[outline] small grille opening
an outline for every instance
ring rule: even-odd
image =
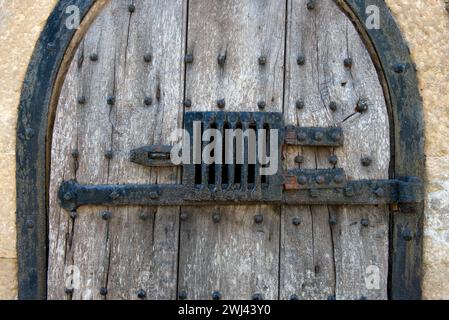
[[[265,154],[267,154],[267,156],[270,156],[270,132],[270,125],[266,123],[263,126],[264,131],[265,129],[266,137],[266,143]],[[261,183],[264,184],[268,184],[268,179],[266,175],[262,175],[261,178]],[[268,166],[266,165],[262,165],[262,168],[266,168]]]
[[[195,164],[195,184],[197,185],[201,185],[202,183],[202,164]],[[200,135],[201,138],[204,130],[204,125],[205,124],[201,123],[201,128],[199,133]],[[194,141],[192,139],[192,146],[194,145]],[[202,151],[202,148],[201,149]]]
[[[239,138],[236,138],[234,142],[234,157],[235,165],[234,170],[235,168],[234,175],[234,183],[237,184],[241,184],[242,182],[242,164],[238,164],[237,162],[239,162],[236,160],[241,158],[237,156],[237,145],[238,141],[236,140]],[[236,125],[236,129],[238,129],[243,130],[243,126],[241,122],[238,122]]]
[[[254,158],[253,159],[252,163],[248,163],[248,183],[252,188],[255,183],[256,177],[256,165],[254,161],[255,160],[257,160],[257,150],[256,145],[258,144],[254,144],[252,145],[248,144],[248,159]],[[255,136],[257,140],[257,125],[255,122],[251,122],[249,126],[249,129],[253,131],[255,135]]]
[[[215,180],[216,167],[217,165],[214,160],[214,163],[208,166],[208,181],[209,185],[215,185],[216,181]],[[217,127],[216,123],[214,123],[210,125],[210,129],[217,129]],[[215,149],[211,152],[210,156],[214,158],[215,156]],[[211,136],[210,143],[213,143],[215,139],[216,138],[212,137]]]

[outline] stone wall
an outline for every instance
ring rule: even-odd
[[[421,92],[424,102],[426,130],[427,184],[425,235],[424,276],[423,280],[424,298],[431,299],[449,299],[449,138],[449,9],[449,0],[387,0],[388,3],[410,46],[413,58],[417,66]],[[0,52],[0,145],[0,195],[2,199],[0,209],[0,299],[14,299],[17,295],[17,265],[15,213],[15,136],[17,113],[22,82],[35,44],[50,12],[58,0],[22,0],[18,1],[0,0],[0,41],[2,45]]]

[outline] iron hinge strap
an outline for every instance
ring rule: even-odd
[[[285,190],[277,197],[266,197],[263,190],[247,190],[247,192],[240,192],[237,197],[233,192],[224,190],[217,193],[215,189],[190,187],[178,184],[168,185],[157,185],[153,184],[141,185],[81,185],[74,181],[63,182],[58,194],[61,206],[66,209],[72,211],[83,205],[101,205],[114,206],[131,205],[154,206],[210,205],[225,204],[255,204],[260,203],[294,205],[370,205],[419,203],[423,201],[423,185],[416,177],[397,180],[372,180],[348,181],[344,187],[326,188],[319,189],[315,188],[295,190]]]

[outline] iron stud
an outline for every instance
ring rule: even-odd
[[[103,213],[102,211],[102,219],[106,221],[110,219],[112,214],[112,213],[108,211],[104,211]]]
[[[347,187],[349,188],[346,188],[344,192],[345,194],[345,196],[350,197],[351,197],[355,196],[355,192],[353,188],[351,187]]]
[[[369,107],[369,104],[367,99],[366,98],[362,98],[357,102],[356,111],[360,113],[363,113],[367,111]]]
[[[335,155],[331,155],[328,159],[330,164],[335,165],[333,166],[337,165],[338,161],[338,157]]]
[[[159,193],[157,191],[153,191],[152,193],[151,191],[149,195],[150,199],[154,200],[159,198]]]
[[[317,141],[322,141],[324,137],[324,134],[321,132],[316,132],[314,136],[314,139]]]
[[[255,293],[254,295],[253,293],[252,300],[256,301],[260,301],[263,300],[263,295],[260,293]]]
[[[184,212],[183,211],[180,215],[180,220],[182,221],[186,221],[188,218],[188,214]]]
[[[220,99],[218,100],[217,101],[217,107],[221,109],[224,109],[226,104],[225,99]]]
[[[147,106],[151,106],[153,102],[152,98],[147,96],[147,97],[144,98],[144,104]]]
[[[306,185],[308,181],[307,177],[305,176],[299,176],[297,180],[298,180],[298,183],[302,185]]]
[[[316,265],[314,268],[314,270],[315,274],[319,274],[320,272],[320,266]]]
[[[33,221],[32,220],[28,220],[26,224],[28,229],[33,229],[35,225]]]
[[[77,100],[78,104],[83,105],[85,105],[87,101],[86,97],[84,96],[80,96]]]
[[[212,299],[215,300],[220,300],[221,298],[222,297],[220,292],[218,291],[213,291],[212,294]]]
[[[98,54],[94,53],[90,54],[90,57],[89,57],[91,61],[95,62],[98,61]]]
[[[334,178],[334,182],[337,184],[341,184],[343,183],[345,179],[344,180],[344,176],[340,175],[336,175]]]
[[[320,175],[316,177],[316,182],[319,184],[324,184],[326,181],[325,177],[321,175]]]
[[[261,101],[257,102],[257,105],[260,110],[262,110],[266,108],[266,102],[264,101]]]
[[[294,160],[296,164],[300,164],[304,163],[305,160],[304,157],[305,156],[299,155],[295,157],[295,160]]]
[[[370,224],[369,219],[365,218],[364,217],[361,221],[361,225],[364,227],[369,227]]]
[[[304,109],[305,105],[304,101],[302,99],[298,99],[300,100],[297,100],[295,105],[297,110],[301,110]]]
[[[369,167],[372,163],[372,159],[369,157],[363,157],[361,160],[362,165],[365,167]]]
[[[183,103],[185,107],[190,108],[192,105],[192,101],[189,99],[185,99]]]
[[[31,128],[26,128],[25,131],[25,139],[27,140],[31,140],[35,135],[35,133],[33,129]]]
[[[75,159],[78,159],[79,157],[79,151],[77,149],[73,149],[71,152],[71,156]]]
[[[139,289],[137,293],[137,297],[140,299],[142,299],[146,298],[147,294],[145,290],[141,289]]]
[[[297,64],[301,66],[305,65],[306,61],[306,60],[305,56],[301,54],[301,56],[300,54],[297,58]]]
[[[144,212],[141,212],[139,215],[139,219],[143,221],[146,221],[148,218],[148,213]]]
[[[413,236],[410,230],[406,229],[408,230],[404,230],[403,233],[403,239],[408,242],[412,241],[413,240]]]
[[[327,297],[327,300],[330,301],[335,301],[336,300],[336,296],[335,295],[331,295]]]
[[[255,223],[260,224],[263,222],[263,216],[262,214],[258,214],[254,216],[254,219]]]
[[[78,217],[77,211],[71,211],[70,214],[70,218],[74,220]]]
[[[315,8],[315,0],[308,0],[307,5],[307,9],[310,10],[314,10]]]
[[[73,288],[65,288],[64,290],[65,294],[73,294],[74,290]]]
[[[331,134],[331,138],[334,142],[338,142],[342,140],[342,135],[339,131],[335,131]]]
[[[266,65],[267,61],[267,58],[264,56],[260,56],[258,59],[259,66],[260,65]]]
[[[224,66],[226,61],[226,54],[222,53],[220,53],[217,58],[218,62],[218,63],[220,66]]]
[[[109,160],[111,160],[113,157],[113,151],[111,150],[109,150],[105,152],[105,158]]]
[[[179,292],[178,297],[180,300],[186,300],[188,296],[186,291],[183,290]]]
[[[295,217],[292,219],[292,223],[294,226],[298,226],[301,225],[302,221],[301,222],[301,218],[297,217]]]
[[[130,13],[134,13],[136,9],[135,5],[134,4],[130,4],[129,6],[128,4],[128,10]]]
[[[73,193],[72,192],[68,192],[64,194],[64,200],[69,201],[71,201],[74,197]]]
[[[290,296],[290,300],[293,301],[299,300],[299,299],[298,295],[294,294]]]
[[[351,58],[346,58],[344,61],[344,66],[347,68],[352,68],[353,63],[353,59]]]
[[[111,96],[110,95],[107,99],[107,104],[111,106],[115,105],[116,100],[115,97]]]
[[[105,296],[108,294],[108,289],[104,287],[103,286],[100,290],[100,295]]]
[[[298,131],[297,137],[299,141],[305,141],[307,139],[307,135],[304,131],[300,131],[299,133]]]
[[[185,62],[188,63],[193,63],[194,59],[193,54],[187,54],[185,57]]]
[[[337,103],[335,101],[331,101],[329,105],[329,109],[334,112],[337,111],[338,107]]]
[[[144,60],[146,63],[150,63],[152,60],[152,54],[150,53],[146,53],[144,56]]]
[[[329,219],[329,223],[331,226],[335,226],[337,224],[337,220],[336,216],[332,215]]]
[[[218,213],[217,213],[213,215],[212,219],[214,223],[219,223],[221,220],[221,215]]]
[[[394,72],[398,74],[401,74],[405,72],[406,70],[406,64],[402,63],[396,63],[393,67]]]

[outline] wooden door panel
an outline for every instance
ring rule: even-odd
[[[390,156],[390,145],[388,115],[381,85],[370,56],[351,22],[333,1],[318,2],[314,10],[307,10],[307,1],[291,0],[289,6],[287,49],[286,92],[285,114],[288,123],[303,126],[340,126],[344,128],[345,140],[344,147],[333,150],[304,148],[288,148],[286,154],[286,165],[291,168],[299,165],[292,159],[299,154],[305,158],[299,166],[303,168],[332,168],[328,156],[335,155],[339,157],[336,167],[344,168],[349,180],[372,179],[388,179]],[[359,299],[363,297],[374,299],[387,299],[388,249],[388,207],[334,207],[314,206],[310,208],[284,208],[282,217],[281,298],[287,298],[293,294],[306,299],[323,299],[335,297],[339,299]],[[370,265],[379,268],[381,278],[378,290],[368,290],[365,281]],[[303,236],[304,228],[310,234],[312,249],[304,251],[302,246],[296,246]],[[357,102],[368,97],[369,107],[367,112],[361,113],[356,111]],[[371,167],[363,167],[360,160],[364,157],[375,159]],[[303,220],[300,229],[292,224],[292,218],[297,216]],[[301,55],[305,57],[305,64],[299,66],[295,58]],[[370,223],[369,228],[361,227],[361,221],[368,218]],[[299,100],[304,101],[304,107],[298,110],[295,103]],[[352,58],[352,67],[344,63],[346,58]],[[301,266],[295,275],[293,271],[295,265]],[[336,111],[330,106],[336,103]]]
[[[65,158],[53,151],[52,180],[52,196],[56,199],[55,192],[62,179],[76,178],[79,182],[89,184],[151,183],[177,183],[181,174],[175,169],[149,169],[129,162],[129,150],[151,144],[173,144],[171,133],[182,123],[182,100],[184,88],[184,68],[185,2],[181,0],[163,1],[134,1],[134,12],[128,11],[129,1],[117,0],[109,3],[88,31],[68,74],[60,99],[54,134],[54,150],[59,148],[60,135],[73,140],[70,148],[79,150],[78,169],[69,171],[70,176],[58,168],[60,159],[65,159],[71,150],[64,149]],[[86,207],[80,208],[73,223],[60,211],[53,199],[50,212],[50,226],[58,226],[57,218],[69,226],[58,232],[67,234],[60,242],[50,241],[49,298],[102,299],[101,288],[107,288],[107,299],[137,299],[139,290],[144,290],[149,299],[176,299],[177,259],[179,208],[144,208],[136,207],[116,208]],[[65,295],[60,273],[66,265],[72,265],[80,270],[81,280],[79,289],[74,290],[73,296]],[[76,105],[78,96],[85,96],[87,101],[82,105]],[[72,122],[67,122],[66,114],[71,115],[72,110],[77,110]],[[109,211],[112,215],[107,221],[102,219],[103,211]],[[93,52],[98,55],[98,60],[91,61],[90,56]],[[144,61],[147,54],[151,54],[151,61]],[[66,159],[69,164],[74,160]],[[104,156],[111,151],[110,156]]]
[[[390,151],[389,117],[380,80],[369,53],[352,23],[333,0],[317,1],[313,9],[307,7],[308,0],[203,1],[199,0],[134,0],[110,0],[86,33],[67,72],[59,99],[53,131],[49,193],[49,245],[48,298],[53,299],[211,299],[213,291],[219,291],[222,299],[251,299],[256,293],[265,299],[386,299],[388,282],[389,210],[388,206],[285,206],[261,204],[248,206],[120,207],[82,206],[71,216],[59,206],[57,194],[61,182],[74,179],[81,184],[181,184],[182,169],[178,168],[150,168],[129,162],[130,150],[148,145],[175,145],[181,137],[172,134],[178,128],[182,128],[184,111],[283,112],[285,124],[306,127],[342,127],[345,135],[344,146],[339,148],[283,147],[283,168],[319,169],[344,168],[348,180],[389,179]],[[363,166],[361,158],[372,158],[372,164]],[[356,108],[366,100],[367,111]],[[331,163],[329,156],[338,156],[338,163]],[[263,221],[255,222],[256,214],[263,216]],[[368,283],[376,274],[379,280]]]
[[[264,101],[266,105],[265,111],[282,112],[283,68],[285,25],[285,1],[206,1],[194,0],[189,2],[188,53],[193,55],[195,61],[187,66],[186,81],[186,98],[192,101],[191,111],[208,111],[217,110],[217,100],[225,99],[225,111],[258,111],[258,101]],[[219,289],[224,299],[249,299],[258,292],[266,299],[278,299],[279,240],[279,208],[271,206],[262,205],[215,208],[186,208],[182,210],[189,216],[189,222],[181,223],[181,232],[179,289],[186,292],[188,298],[199,299],[207,299],[211,297],[211,292]],[[212,223],[212,216],[218,210],[224,218],[217,224]],[[262,213],[265,219],[259,226],[254,222],[254,215]],[[226,54],[226,61],[221,65],[217,62],[220,54]],[[261,57],[266,59],[266,64],[258,64]]]

